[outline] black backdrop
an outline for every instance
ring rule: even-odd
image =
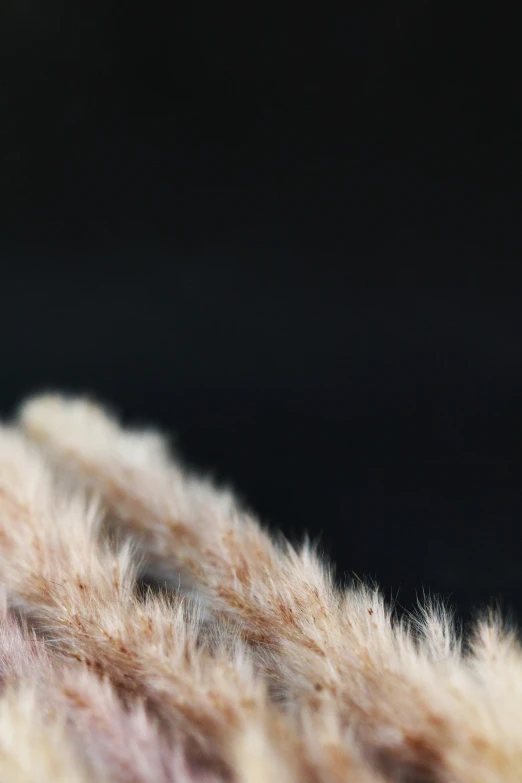
[[[306,530],[334,558],[340,574],[374,577],[407,609],[426,588],[454,602],[463,618],[494,599],[517,616],[522,612],[522,573],[519,550],[522,509],[520,413],[522,404],[521,211],[521,98],[517,24],[499,6],[487,13],[425,0],[344,5],[344,10],[274,4],[133,2],[4,0],[1,7],[0,243],[1,411],[8,418],[23,395],[48,388],[90,392],[118,408],[129,421],[154,422],[170,431],[189,462],[232,484],[265,521],[298,540]]]

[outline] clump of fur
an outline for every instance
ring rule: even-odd
[[[180,745],[172,747],[142,703],[136,702],[126,708],[109,681],[101,679],[86,667],[75,661],[55,661],[45,642],[14,617],[8,609],[5,594],[0,599],[0,686],[16,695],[10,697],[11,703],[20,690],[22,703],[31,699],[39,706],[45,705],[48,714],[60,716],[65,740],[74,751],[84,773],[89,770],[94,780],[118,783],[220,783],[218,777],[191,769]]]
[[[108,680],[127,709],[138,702],[157,720],[168,737],[183,742],[192,761],[222,776],[253,783],[269,779],[313,781],[322,779],[321,760],[311,760],[293,719],[271,702],[264,681],[254,673],[246,650],[238,640],[226,647],[203,639],[197,615],[181,597],[148,594],[143,601],[136,591],[133,546],[127,541],[117,550],[100,531],[101,516],[97,504],[76,493],[64,489],[32,445],[13,429],[0,430],[0,575],[11,607],[42,636],[56,661],[78,662],[95,675]],[[366,768],[347,746],[345,763],[346,769]]]
[[[90,774],[74,752],[67,738],[62,715],[47,713],[34,688],[26,685],[20,688],[6,687],[0,695],[0,780],[11,783],[94,783],[97,779]],[[103,777],[99,777],[100,783],[106,783]]]
[[[201,781],[204,775],[236,783],[376,783],[385,779],[402,783],[514,783],[522,777],[522,655],[518,639],[503,630],[494,616],[479,623],[463,646],[446,611],[434,602],[421,606],[418,617],[398,623],[377,590],[360,584],[339,591],[327,566],[307,544],[298,549],[272,538],[231,493],[189,473],[170,453],[167,442],[156,432],[124,430],[115,419],[90,401],[46,396],[29,401],[21,410],[19,431],[5,427],[0,433],[0,579],[8,600],[0,633],[0,680],[9,694],[29,682],[37,702],[60,717],[81,774],[114,781]],[[141,595],[135,583],[140,572],[169,588],[162,594]],[[180,596],[179,584],[191,590],[192,599]]]

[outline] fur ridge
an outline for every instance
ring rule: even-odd
[[[96,737],[87,756],[104,758],[98,772],[116,780],[132,780],[140,759],[111,761],[107,747],[124,748],[124,734],[136,732],[135,748],[157,749],[165,741],[180,748],[179,758],[217,779],[253,783],[379,783],[519,783],[522,772],[522,654],[519,639],[493,614],[477,622],[469,638],[461,639],[448,609],[432,599],[423,600],[416,616],[399,621],[376,587],[355,582],[340,590],[328,566],[308,542],[298,547],[272,537],[231,492],[189,472],[172,453],[166,440],[156,431],[124,429],[113,415],[91,401],[46,394],[24,403],[17,428],[4,428],[0,434],[0,578],[10,612],[29,626],[20,632],[42,644],[28,656],[27,670],[47,672],[35,680],[46,683],[45,703],[52,703],[57,673],[76,688],[68,708],[72,725]],[[0,675],[9,694],[12,681],[29,675],[3,675],[9,655],[20,662],[24,656],[5,632],[0,644]],[[141,596],[136,585],[142,573],[166,589]],[[94,699],[85,723],[73,704]],[[91,718],[99,707],[108,723]],[[146,760],[143,774],[157,762]]]
[[[126,708],[138,701],[157,720],[168,737],[184,743],[190,758],[214,773],[246,782],[278,778],[282,781],[321,780],[322,771],[310,759],[293,719],[271,701],[264,681],[253,671],[249,653],[238,640],[228,647],[202,639],[200,619],[186,598],[150,593],[142,600],[137,593],[133,543],[126,540],[118,550],[103,533],[99,505],[79,492],[69,493],[33,446],[16,430],[5,427],[0,433],[0,577],[4,584],[10,607],[41,635],[54,660],[80,663],[99,678],[108,679]],[[361,781],[366,770],[354,750],[346,748],[344,765],[350,769],[362,768]]]

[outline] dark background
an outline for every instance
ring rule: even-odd
[[[0,327],[0,411],[8,417],[23,396],[44,388],[91,392],[119,409],[129,421],[154,422],[171,431],[188,462],[232,483],[263,520],[298,540],[307,530],[333,558],[340,574],[373,577],[407,609],[426,588],[454,602],[462,618],[494,600],[517,618],[522,612],[522,572],[519,553],[522,512],[522,361],[521,252],[522,99],[518,25],[500,5],[486,11],[425,0],[344,4],[343,9],[285,3],[148,2],[3,0],[0,12],[1,76],[0,85]]]

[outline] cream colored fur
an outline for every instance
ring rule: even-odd
[[[482,621],[462,645],[447,611],[435,602],[424,604],[415,620],[399,622],[376,589],[357,583],[340,591],[327,566],[307,544],[296,549],[284,541],[275,541],[232,494],[185,470],[158,432],[122,429],[115,418],[90,401],[50,395],[30,400],[21,410],[18,430],[7,427],[0,434],[0,579],[7,596],[4,626],[10,629],[0,641],[0,658],[15,637],[41,645],[36,659],[25,669],[11,665],[4,698],[29,692],[67,718],[64,763],[70,746],[78,764],[75,773],[118,781],[202,781],[205,775],[217,780],[256,783],[380,783],[520,783],[522,771],[522,655],[517,637],[503,631],[496,617]],[[136,582],[142,573],[166,588],[143,596]],[[128,731],[136,751],[125,765],[124,734]]]

